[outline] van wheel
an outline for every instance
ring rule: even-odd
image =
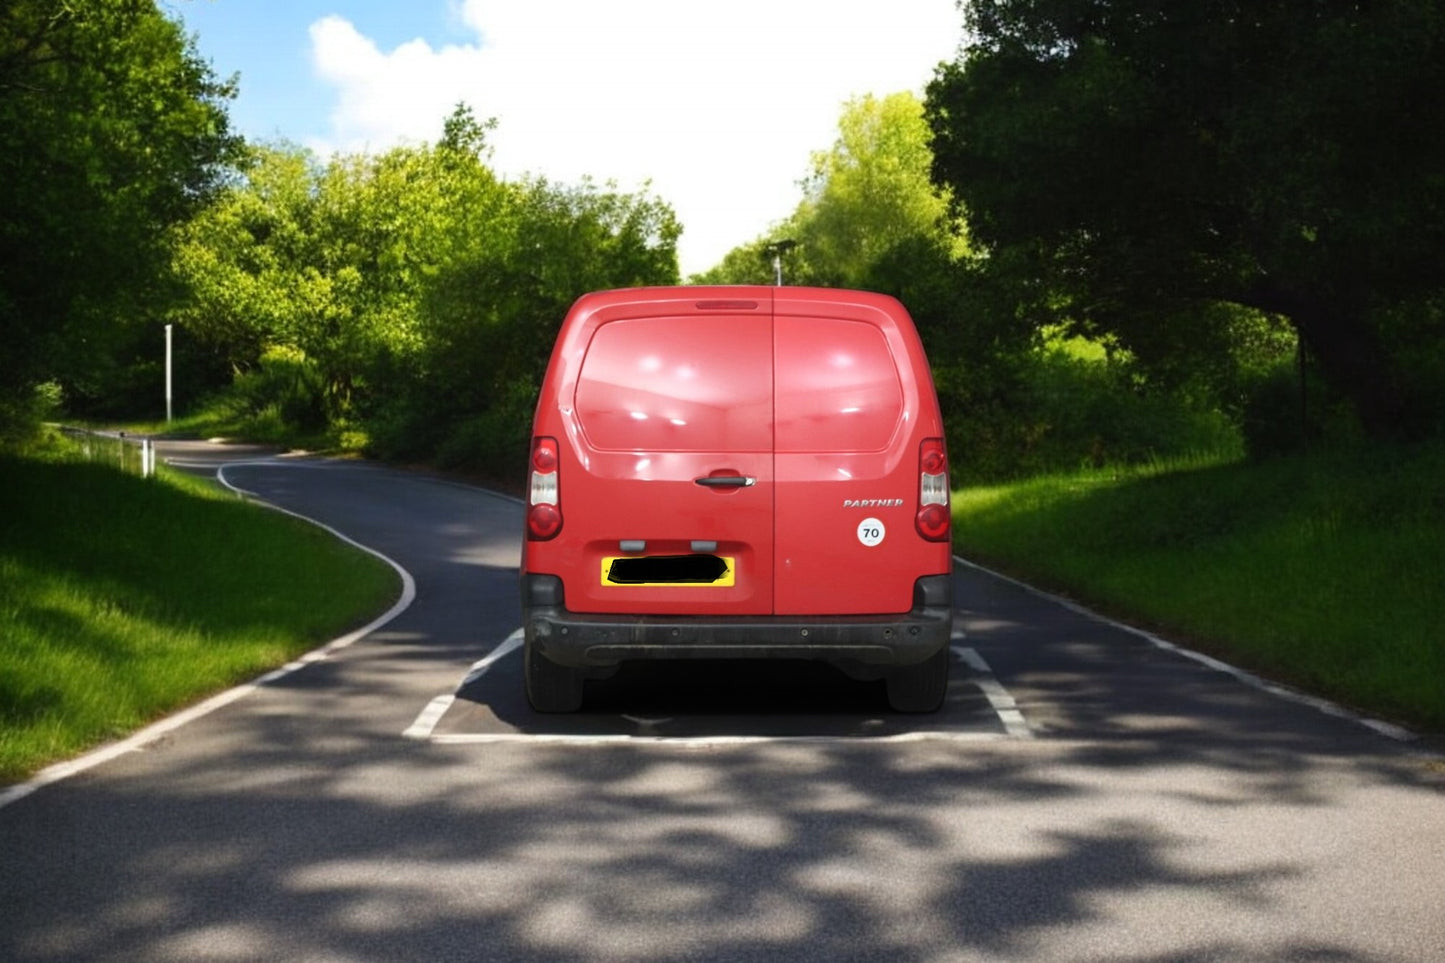
[[[582,704],[584,676],[583,670],[558,664],[542,655],[530,638],[524,644],[524,681],[527,698],[534,710],[545,713],[564,713],[577,711]]]
[[[941,706],[947,693],[951,655],[950,648],[946,644],[942,649],[921,663],[891,668],[886,675],[886,687],[888,702],[894,711],[912,713],[927,713],[937,711]]]

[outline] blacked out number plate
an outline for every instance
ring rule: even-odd
[[[710,586],[722,587],[735,585],[735,560],[731,557],[702,554],[632,557],[607,557],[602,560],[601,580],[604,586]]]

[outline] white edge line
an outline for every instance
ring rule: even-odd
[[[166,717],[119,741],[105,745],[75,758],[47,767],[26,781],[0,791],[0,810],[40,789],[145,747],[173,731],[234,702],[264,686],[317,662],[323,661],[339,650],[351,645],[395,619],[411,605],[416,595],[415,582],[410,573],[394,560],[323,523],[256,497],[230,484],[224,477],[225,468],[240,465],[291,466],[286,462],[274,459],[223,464],[217,470],[217,479],[229,490],[246,496],[262,506],[302,520],[318,527],[344,542],[380,559],[392,567],[401,578],[403,589],[400,597],[390,609],[366,625],[331,641],[256,679],[217,694],[191,707]]]
[[[1407,729],[1384,721],[1362,716],[1326,699],[1301,692],[1267,680],[1208,655],[1188,649],[1145,631],[1099,614],[1076,602],[1043,590],[1022,581],[956,555],[955,561],[973,569],[1011,584],[1091,620],[1142,638],[1162,650],[1180,655],[1210,669],[1227,674],[1245,685],[1273,696],[1311,708],[1330,716],[1351,721],[1395,741],[1408,742],[1417,740],[1417,734]]]
[[[284,464],[290,467],[306,468],[318,470],[334,470],[339,467],[348,470],[381,472],[392,470],[387,466],[364,461],[318,457],[306,452],[295,452],[262,458],[231,461],[220,467],[229,467]],[[417,472],[410,476],[438,485],[456,488],[488,496],[500,500],[523,506],[527,504],[525,499],[503,491],[424,472]],[[166,464],[183,468],[204,469],[217,467],[215,461],[182,457],[165,458]],[[247,497],[257,497],[227,483],[228,488]]]

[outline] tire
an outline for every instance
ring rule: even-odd
[[[576,712],[581,706],[583,695],[584,670],[561,665],[545,657],[530,638],[524,642],[524,682],[527,699],[534,710],[543,713],[563,713]]]
[[[888,702],[894,711],[906,713],[935,713],[942,705],[947,693],[951,658],[951,650],[946,644],[942,649],[921,663],[896,667],[889,670],[886,676],[886,687]]]

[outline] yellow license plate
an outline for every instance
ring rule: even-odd
[[[735,585],[736,567],[734,557],[695,554],[667,556],[616,556],[603,558],[601,564],[601,584],[606,587],[731,587]]]

